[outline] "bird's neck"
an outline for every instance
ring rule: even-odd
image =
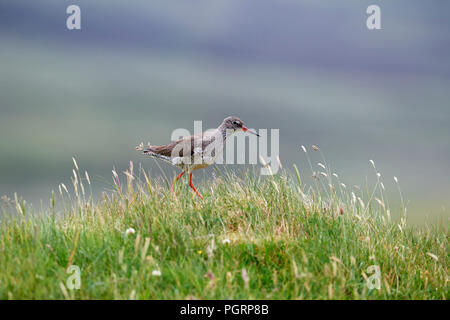
[[[217,130],[219,131],[223,139],[224,142],[228,136],[229,137],[234,134],[234,131],[232,130],[228,130],[224,125],[220,125],[222,126],[219,126]]]

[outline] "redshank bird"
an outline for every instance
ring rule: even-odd
[[[156,146],[148,145],[146,149],[142,144],[136,148],[145,154],[155,158],[163,160],[183,170],[174,180],[172,184],[172,193],[175,184],[185,173],[189,174],[189,185],[198,196],[203,199],[202,195],[195,188],[192,181],[192,172],[199,169],[205,168],[213,164],[219,154],[222,152],[225,141],[229,136],[239,131],[247,132],[259,136],[257,133],[247,128],[239,118],[231,116],[224,119],[218,128],[213,130],[204,132],[200,134],[191,136],[178,140],[166,145]]]

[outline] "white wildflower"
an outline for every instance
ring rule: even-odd
[[[152,272],[152,276],[161,276],[161,271],[159,270],[153,270]]]

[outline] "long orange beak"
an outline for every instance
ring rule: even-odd
[[[261,136],[257,133],[253,131],[248,129],[247,127],[243,126],[242,125],[242,129],[244,132],[248,132],[257,136],[259,137]]]

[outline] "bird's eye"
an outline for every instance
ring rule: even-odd
[[[238,125],[238,122],[237,121],[233,121],[233,125]]]

